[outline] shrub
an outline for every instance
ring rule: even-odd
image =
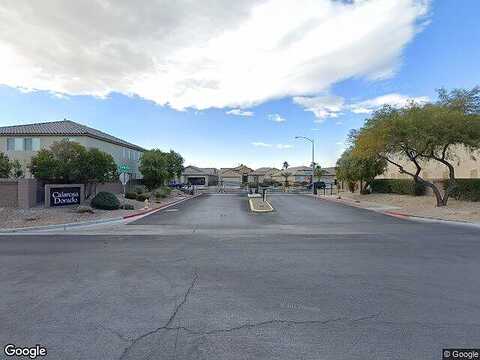
[[[159,191],[156,191],[154,194],[155,198],[157,199],[166,198],[167,195],[163,192]]]
[[[101,191],[91,200],[91,206],[98,209],[111,210],[115,210],[120,208],[120,203],[117,197],[113,193]]]
[[[125,194],[125,198],[130,199],[136,199],[137,197],[137,193],[133,192],[126,192]]]
[[[144,189],[141,187],[136,187],[135,189],[135,193],[138,194],[138,195],[143,193]]]
[[[147,194],[139,194],[136,196],[136,200],[139,201],[143,202],[144,201],[147,199],[149,199],[149,195]]]
[[[158,189],[154,193],[155,198],[158,199],[166,198],[171,192],[171,188],[167,187],[162,187]]]
[[[121,209],[128,210],[134,210],[134,206],[131,204],[125,203],[126,204],[122,204],[120,207]]]
[[[371,183],[372,192],[377,193],[389,193],[420,196],[425,194],[426,190],[425,186],[422,184],[409,179],[376,179]]]
[[[476,202],[480,201],[480,179],[457,179],[457,186],[450,195],[457,200],[473,201]],[[444,182],[444,188],[447,188],[449,184],[449,180]]]
[[[158,189],[157,189],[155,193],[155,197],[158,198],[164,198],[171,194],[171,188],[167,187],[162,187]]]
[[[84,213],[94,213],[93,209],[89,206],[88,206],[81,205],[76,208],[76,212],[81,214]]]

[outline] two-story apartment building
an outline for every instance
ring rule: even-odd
[[[11,160],[19,160],[25,171],[26,177],[31,177],[28,168],[31,158],[41,149],[48,149],[53,143],[66,139],[70,141],[74,141],[88,148],[96,148],[111,155],[118,166],[127,165],[132,179],[138,179],[142,177],[139,171],[139,162],[141,155],[145,150],[141,147],[103,132],[81,124],[68,120],[22,125],[0,127],[0,152],[5,153]]]

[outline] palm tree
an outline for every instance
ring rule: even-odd
[[[288,177],[291,176],[291,173],[287,171],[289,165],[287,161],[284,161],[282,169],[283,169],[282,173],[281,174],[285,179],[285,191],[288,186]]]
[[[327,174],[327,171],[323,169],[322,169],[320,165],[316,165],[315,169],[314,176],[318,178],[319,181],[322,176]]]

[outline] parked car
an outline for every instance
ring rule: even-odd
[[[315,188],[320,189],[325,189],[326,187],[326,183],[322,181],[318,181],[314,183],[315,187]],[[312,184],[309,184],[308,187],[308,189],[311,189],[312,188]]]

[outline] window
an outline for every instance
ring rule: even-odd
[[[40,138],[33,138],[32,141],[32,150],[35,151],[39,151],[40,149]]]
[[[24,141],[24,150],[27,151],[32,151],[32,138],[25,138]]]
[[[15,139],[13,138],[7,138],[7,151],[14,151],[15,149]]]
[[[15,138],[15,151],[23,151],[24,149],[24,143],[23,138]]]
[[[125,160],[126,156],[126,149],[124,148],[122,148],[123,152],[123,157]]]

